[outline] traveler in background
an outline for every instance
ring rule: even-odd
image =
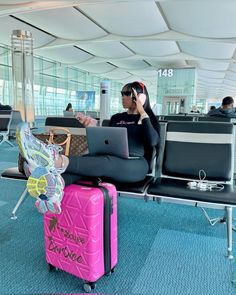
[[[190,113],[196,113],[196,114],[201,112],[198,110],[196,105],[193,105],[191,110]]]
[[[73,112],[72,104],[70,103],[69,102],[66,108],[66,111],[70,111]]]
[[[217,108],[213,105],[211,106],[209,111],[214,110]]]
[[[41,213],[49,211],[56,213],[60,213],[60,205],[63,194],[64,185],[63,180],[60,174],[64,172],[78,178],[78,176],[93,177],[106,177],[117,182],[121,182],[132,183],[142,181],[146,176],[149,170],[149,164],[144,156],[158,146],[159,142],[159,124],[154,114],[151,109],[148,92],[144,84],[140,82],[133,82],[125,85],[121,92],[123,106],[126,111],[112,116],[110,122],[110,126],[127,128],[129,149],[130,156],[134,156],[136,158],[126,159],[108,155],[90,155],[67,157],[58,154],[55,148],[48,146],[33,136],[26,124],[22,124],[17,131],[17,140],[21,153],[27,161],[32,172],[27,183],[28,190],[31,195],[37,198],[36,206]]]
[[[0,110],[12,110],[12,107],[9,105],[4,105],[0,103]]]
[[[230,96],[226,96],[228,97],[223,98],[221,107],[213,109],[208,112],[207,116],[228,117],[232,118],[236,117],[236,110],[234,106],[234,99]]]

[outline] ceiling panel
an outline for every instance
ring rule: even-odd
[[[72,64],[72,65],[89,59],[93,56],[89,54],[72,46],[69,47],[65,47],[48,49],[40,49],[34,50],[37,54],[53,60],[59,61],[59,62],[67,64]]]
[[[230,71],[236,72],[236,63],[234,60],[233,63],[229,64],[228,69]]]
[[[131,70],[136,69],[142,69],[149,68],[149,66],[145,61],[141,60],[127,60],[129,59],[120,60],[122,59],[111,62],[113,63],[113,64],[120,68]]]
[[[236,73],[234,72],[228,71],[227,73],[226,71],[225,77],[226,81],[228,79],[229,80],[236,81]]]
[[[209,82],[198,80],[198,88],[203,87],[201,88],[206,88],[206,85],[208,90],[210,89],[214,89],[213,90],[216,88],[219,88],[222,84],[222,82],[217,83],[213,82]]]
[[[124,83],[134,80],[144,81],[152,90],[156,89],[157,70],[161,68],[184,68],[195,67],[197,71],[198,86],[197,93],[216,96],[233,90],[236,84],[236,1],[222,1],[218,0],[194,1],[117,0],[39,1],[16,1],[1,1],[0,10],[0,43],[10,45],[10,36],[13,29],[29,30],[32,34],[34,39],[34,54],[45,58],[42,66],[35,58],[35,69],[37,73],[43,69],[46,74],[51,72],[52,62],[45,60],[47,59],[61,63],[59,70],[63,74],[65,67],[72,66],[95,74],[100,77],[106,77]],[[0,60],[3,64],[11,60],[11,54],[4,54],[0,49]]]
[[[235,80],[228,79],[224,79],[223,84],[234,87],[236,87],[236,85]]]
[[[104,74],[104,77],[106,77],[110,79],[119,79],[117,80],[124,79],[129,79],[132,75],[126,71],[121,69],[116,69],[108,73]]]
[[[25,14],[21,14],[19,17],[24,20],[58,37],[66,39],[79,40],[85,40],[102,37],[107,35],[107,33],[93,22],[86,17],[73,7],[68,8],[52,9],[41,11],[33,12]]]
[[[235,44],[226,43],[212,42],[184,42],[180,41],[179,44],[181,51],[190,54],[194,56],[205,58],[214,59],[228,59],[232,58],[235,50],[236,46]]]
[[[129,72],[135,75],[141,76],[141,77],[149,79],[153,78],[157,79],[157,70],[143,69],[145,70],[130,70]]]
[[[149,56],[147,57],[155,56],[159,57],[160,56],[166,56],[176,54],[180,52],[176,43],[171,41],[145,40],[138,40],[136,41],[127,41],[123,43],[126,45],[137,54],[142,55]]]
[[[197,73],[198,73],[198,77],[207,78],[212,78],[221,79],[225,77],[225,72],[223,71],[220,72],[204,70],[198,70]]]
[[[116,69],[116,67],[110,64],[103,62],[105,63],[89,64],[88,63],[82,64],[81,63],[80,68],[86,71],[96,74],[103,74],[111,71],[115,69]]]
[[[189,66],[188,65],[185,60],[181,59],[178,60],[173,57],[168,57],[168,59],[164,61],[162,60],[146,58],[148,59],[144,59],[150,64],[158,69],[159,68],[183,68],[187,66]]]
[[[138,81],[145,82],[139,78],[141,77],[139,76],[135,76],[131,75],[128,77],[123,79],[119,79],[118,81],[123,84],[132,83],[134,81]],[[147,87],[149,86],[147,85],[151,85],[151,83],[147,84],[149,83],[146,83]],[[149,89],[150,92],[150,88],[147,89]]]
[[[122,58],[132,56],[133,54],[132,52],[120,43],[118,42],[100,42],[95,44],[93,43],[81,44],[79,47],[94,55],[101,57],[108,58],[106,59],[113,58]]]
[[[8,4],[21,4],[26,3],[29,1],[21,0],[6,0],[8,1],[4,1],[4,3],[7,7]]]
[[[171,28],[176,31],[191,35],[191,36],[195,35],[196,36],[214,38],[230,38],[236,36],[236,20],[235,16],[236,6],[236,1],[212,1],[206,0],[208,1],[160,1],[160,5],[162,9]]]
[[[142,36],[155,34],[167,31],[168,28],[161,14],[154,1],[133,1],[135,2],[127,1],[116,1],[113,3],[96,3],[96,5],[84,4],[79,5],[79,8],[109,32],[114,34],[128,36]]]
[[[219,71],[225,71],[227,70],[229,66],[229,62],[226,62],[214,60],[215,61],[209,60],[201,60],[197,61],[188,61],[188,64],[200,69],[206,70]]]
[[[198,77],[199,84],[201,81],[205,83],[203,84],[208,84],[208,85],[212,84],[216,85],[214,84],[218,84],[222,83],[223,79],[221,78],[217,79],[211,78],[207,78],[203,77],[205,78]]]
[[[9,16],[5,17],[0,17],[0,36],[1,43],[9,45],[11,44],[11,35],[13,30],[19,30],[17,29],[29,31],[31,32],[34,39],[34,47],[39,47],[44,45],[54,40],[55,40],[55,38],[29,25],[25,24],[20,21],[13,18]]]

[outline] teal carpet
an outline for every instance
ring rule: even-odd
[[[226,229],[224,224],[218,224],[212,228],[208,223],[198,208],[171,204],[159,204],[152,202],[145,203],[143,200],[126,198],[118,199],[118,214],[119,228],[118,232],[119,248],[119,260],[115,273],[109,277],[104,277],[98,281],[95,293],[108,294],[192,294],[226,295],[236,294],[236,287],[230,283],[230,261],[225,258],[226,248]],[[43,228],[43,217],[35,210],[33,198],[28,197],[19,209],[17,220],[10,220],[11,212],[24,188],[26,183],[1,179],[0,186],[0,294],[71,294],[84,293],[81,280],[62,271],[49,272],[45,260]],[[1,171],[7,164],[15,166],[17,159],[17,150],[8,147],[0,150],[0,163]],[[218,215],[221,211],[210,210],[211,215]]]
[[[226,284],[231,274],[228,260],[222,256],[226,248],[225,240],[219,238],[198,236],[198,234],[186,233],[168,230],[159,230],[149,254],[133,289],[133,293],[150,294],[155,290],[158,294],[172,294],[174,289],[176,294],[207,294],[211,295],[220,294],[235,294],[236,289],[233,288],[231,284]]]
[[[7,168],[13,167],[17,165],[18,155],[18,148],[15,141],[11,141],[15,146],[13,147],[7,144],[8,143],[3,143],[0,147],[0,171],[2,171]]]
[[[7,202],[0,201],[0,206],[3,206],[7,204]]]

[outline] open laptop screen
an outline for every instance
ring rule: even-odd
[[[124,127],[86,127],[86,130],[88,146],[89,154],[94,155],[111,155],[123,158],[129,158],[129,151],[128,144],[127,129]]]
[[[74,112],[72,111],[63,111],[64,118],[65,117],[74,117]]]

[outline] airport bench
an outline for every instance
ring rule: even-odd
[[[156,164],[156,149],[154,148],[148,152],[145,156],[149,164],[149,170],[148,174],[144,180],[132,184],[122,183],[116,183],[117,190],[121,193],[125,191],[129,190],[129,194],[133,196],[143,197],[149,184],[153,181],[155,172]],[[76,125],[81,124],[74,118],[65,118],[67,120],[62,120],[63,118],[55,117],[47,117],[45,127],[50,129],[56,127],[62,126],[67,128],[70,126],[76,127]],[[13,180],[20,180],[27,181],[27,177],[18,170],[18,166],[13,168],[9,168],[2,172],[1,177],[6,179]],[[25,199],[27,195],[27,189],[25,189],[18,200],[16,205],[12,211],[12,219],[17,219],[16,213],[19,207]],[[77,175],[73,175],[65,173],[64,172],[63,177],[65,179],[65,183],[68,184],[75,182],[81,178]],[[109,126],[109,120],[105,120],[107,121],[102,126]],[[84,132],[87,129],[83,128]],[[108,178],[107,181],[111,181]],[[163,129],[162,133],[165,131]],[[165,126],[165,123],[162,125]]]
[[[236,208],[236,194],[233,183],[233,164],[234,134],[234,128],[232,123],[198,122],[170,122],[164,124],[161,129],[164,134],[165,140],[163,140],[161,150],[157,162],[157,168],[161,168],[161,173],[156,173],[156,175],[148,175],[146,179],[142,182],[131,185],[124,183],[115,183],[119,194],[145,198],[159,203],[166,202],[189,205],[202,208],[207,217],[206,208],[220,209],[225,211],[224,219],[227,225],[227,254],[229,258],[233,258],[232,249],[232,208]],[[12,168],[6,170],[2,173],[2,177],[27,180],[28,179],[16,170]],[[208,187],[212,186],[211,190],[190,189],[187,183],[192,181],[199,182],[204,182]],[[13,218],[15,218],[16,211],[26,195],[26,191],[24,191],[13,211]],[[205,172],[205,179],[200,181],[199,176],[202,178],[201,171]],[[211,219],[209,218],[211,225]]]
[[[9,132],[10,136],[11,137],[15,138],[16,133],[16,129],[18,124],[23,122],[20,111],[12,110],[12,119],[10,124],[10,128]]]
[[[236,194],[233,183],[233,167],[234,135],[233,124],[229,123],[199,122],[168,122],[162,163],[161,175],[153,182],[149,186],[146,193],[147,198],[157,201],[158,203],[165,202],[180,204],[191,205],[196,207],[207,208],[223,209],[225,213],[224,219],[227,225],[227,245],[228,257],[232,259],[232,208],[236,208]],[[193,185],[191,189],[188,185],[189,182],[201,183],[201,189]],[[205,192],[204,187],[208,189]]]
[[[9,138],[10,134],[10,126],[12,119],[12,110],[0,110],[0,145],[5,142],[12,146],[15,146],[10,142]]]
[[[156,166],[156,174],[143,187],[135,184],[130,187],[128,184],[123,184],[113,182],[116,186],[120,195],[141,197],[155,201],[159,203],[164,202],[179,204],[190,205],[201,208],[210,224],[213,225],[218,221],[225,221],[227,226],[227,256],[232,259],[232,233],[233,227],[232,220],[232,208],[236,208],[236,192],[234,186],[234,164],[235,136],[234,127],[231,122],[222,122],[172,121],[166,123],[160,122],[160,133],[161,143]],[[205,208],[210,208],[224,210],[224,216],[212,219],[209,216]],[[205,191],[196,187],[191,189],[188,185],[189,182],[203,183],[207,190]]]
[[[50,116],[46,118],[45,123],[45,132],[48,133],[49,133],[49,131],[56,127],[63,127],[67,128],[70,132],[71,134],[80,135],[84,135],[86,134],[86,130],[84,126],[74,117],[50,117]]]

